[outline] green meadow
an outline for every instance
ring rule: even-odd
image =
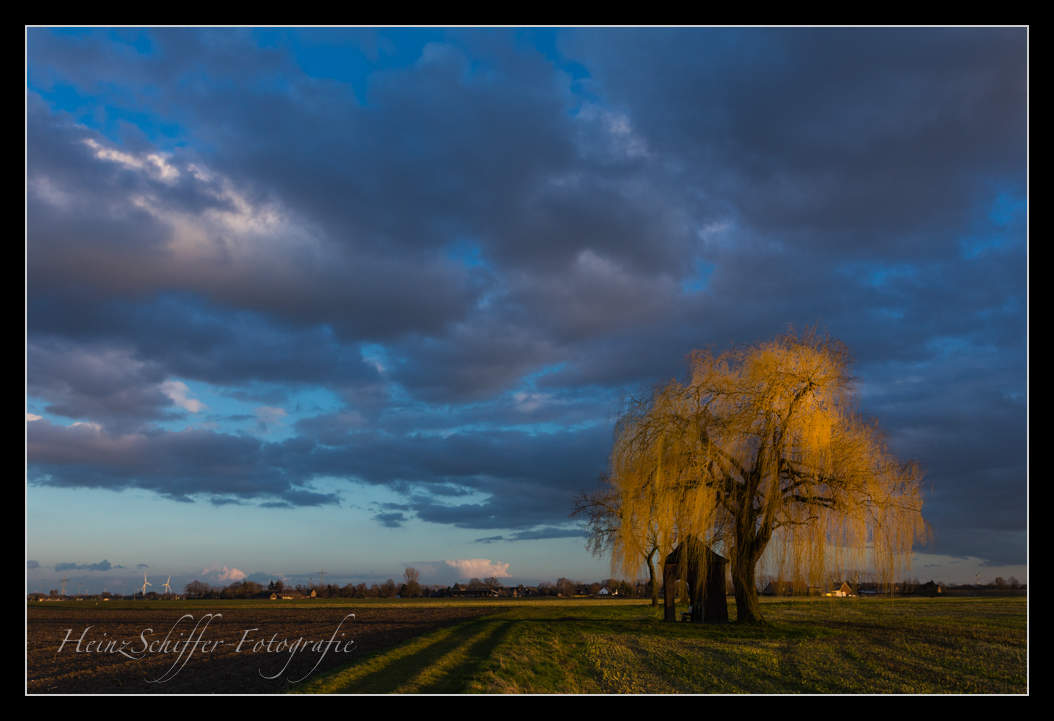
[[[1023,597],[995,598],[873,599],[764,599],[765,624],[753,626],[662,623],[661,612],[644,601],[547,601],[474,602],[495,607],[495,612],[439,629],[306,682],[296,690],[309,693],[402,693],[579,694],[668,693],[859,694],[1027,693],[1027,599]],[[397,604],[412,609],[416,603],[405,600]]]

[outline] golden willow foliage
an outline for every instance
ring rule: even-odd
[[[696,537],[730,558],[734,569],[745,564],[751,573],[763,556],[778,569],[780,577],[819,585],[830,571],[844,572],[850,563],[859,567],[870,549],[872,566],[887,581],[908,568],[913,544],[925,537],[918,467],[901,463],[890,454],[877,428],[862,421],[853,410],[846,352],[838,343],[810,336],[787,335],[771,342],[714,355],[702,351],[692,354],[690,382],[672,382],[631,407],[617,424],[609,483],[619,500],[617,529],[613,539],[613,563],[629,575],[637,573],[651,543],[667,553],[689,535]]]

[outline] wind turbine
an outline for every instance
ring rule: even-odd
[[[167,581],[163,584],[163,588],[165,589],[165,596],[170,595],[171,589],[170,584],[171,576],[169,576]]]
[[[147,587],[153,585],[148,582],[146,573],[144,571],[144,580],[142,588],[142,594],[145,599],[146,589]]]

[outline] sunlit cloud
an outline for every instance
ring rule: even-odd
[[[456,570],[460,579],[483,578],[493,577],[498,578],[508,577],[510,564],[486,559],[462,559],[458,560],[446,560],[445,563],[451,568]]]
[[[214,565],[202,569],[201,574],[207,577],[211,580],[228,583],[238,582],[246,579],[248,574],[241,570],[233,567]]]
[[[198,400],[189,397],[189,387],[184,383],[179,381],[169,380],[161,384],[161,391],[177,405],[192,413],[198,413],[206,408],[205,404]]]
[[[104,146],[92,138],[88,138],[83,141],[85,145],[92,149],[96,158],[102,160],[116,163],[130,169],[146,171],[164,181],[169,182],[177,180],[180,176],[180,172],[177,168],[170,164],[165,156],[159,153],[150,153],[140,156],[118,150],[114,148]]]

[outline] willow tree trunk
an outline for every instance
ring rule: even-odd
[[[664,560],[663,567],[663,587],[664,609],[664,621],[673,622],[677,621],[676,612],[676,585],[679,575],[679,566],[668,557]]]
[[[646,557],[649,574],[649,578],[651,602],[651,607],[656,607],[658,604],[658,596],[659,592],[658,585],[656,581],[656,576],[654,562],[654,556],[656,552],[655,548]]]
[[[737,608],[737,623],[763,623],[755,576],[756,567],[771,536],[773,529],[773,521],[770,514],[762,515],[761,511],[754,507],[753,499],[761,477],[761,469],[752,474],[740,500],[740,511],[736,519],[735,536],[735,547],[731,561],[731,573]]]
[[[736,602],[738,623],[759,623],[763,622],[755,579],[756,560],[750,557],[744,558],[737,555],[732,561],[731,571],[734,595]]]

